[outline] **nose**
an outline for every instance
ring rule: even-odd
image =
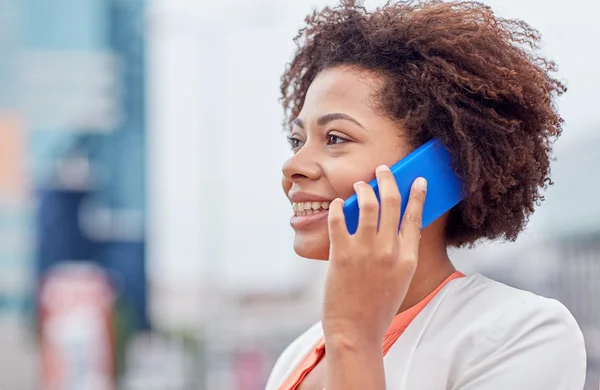
[[[320,168],[314,155],[307,147],[307,144],[296,153],[283,164],[282,171],[285,178],[286,179],[291,182],[297,182],[306,179],[315,180],[319,178],[321,173]]]

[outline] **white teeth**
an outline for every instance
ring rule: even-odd
[[[315,202],[310,202],[292,203],[293,210],[295,215],[300,216],[310,215],[325,211],[329,209],[330,202],[319,202],[313,201]]]

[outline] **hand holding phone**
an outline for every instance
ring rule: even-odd
[[[428,185],[428,189],[422,216],[422,228],[424,228],[455,206],[464,198],[463,182],[451,168],[451,154],[438,140],[434,139],[429,141],[412,152],[390,168],[398,186],[402,199],[400,221],[402,219],[408,200],[411,186],[418,177],[426,178]],[[358,225],[359,215],[359,208],[356,194],[354,194],[344,202],[344,212],[348,233],[355,234]],[[377,180],[373,179],[369,184],[374,190],[379,202],[379,192]]]

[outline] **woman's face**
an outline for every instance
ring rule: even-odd
[[[283,166],[283,190],[290,200],[294,211],[290,222],[295,232],[294,249],[300,257],[328,260],[329,250],[329,240],[327,218],[328,203],[338,197],[345,199],[354,193],[353,184],[358,181],[370,182],[375,176],[375,168],[380,164],[392,165],[411,151],[403,137],[398,123],[374,110],[373,97],[381,82],[371,73],[348,67],[337,67],[321,72],[309,87],[303,107],[291,131],[290,140],[294,154]]]

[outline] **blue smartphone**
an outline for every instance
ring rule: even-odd
[[[401,209],[401,219],[404,213],[408,200],[411,187],[414,181],[419,177],[424,177],[427,181],[428,186],[422,219],[422,229],[427,226],[460,202],[464,197],[463,185],[462,181],[451,168],[451,156],[447,149],[437,140],[433,139],[419,147],[390,168],[398,185],[402,200]],[[358,228],[359,212],[358,202],[356,192],[344,202],[344,211],[348,232],[353,235]],[[370,184],[379,199],[378,184],[375,178]]]

